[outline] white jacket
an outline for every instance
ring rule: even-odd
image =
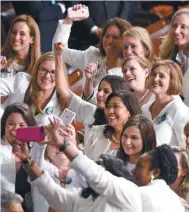
[[[120,67],[116,67],[111,69],[107,71],[106,68],[107,56],[102,55],[102,54],[99,49],[93,46],[90,46],[89,48],[83,51],[79,50],[72,49],[65,47],[63,50],[63,55],[65,63],[66,63],[77,69],[78,68],[83,71],[84,67],[88,64],[92,62],[97,62],[98,60],[100,67],[97,72],[95,77],[94,84],[94,88],[97,90],[98,85],[102,78],[107,75],[117,75],[123,77],[122,70]],[[65,24],[61,21],[58,25],[53,39],[53,44],[57,42],[62,42],[66,45],[70,36],[71,30],[71,24]],[[84,77],[83,83],[84,85],[85,78],[85,74]]]
[[[8,78],[0,78],[0,95],[3,96],[8,96],[8,98],[5,102],[5,103],[1,105],[3,109],[7,106],[14,103],[23,103],[24,99],[25,93],[29,85],[31,78],[32,77],[28,74],[23,72],[19,72],[21,73],[17,73],[15,76]],[[38,125],[42,125],[50,123],[49,122],[48,118],[51,116],[55,116],[60,117],[62,113],[62,111],[56,95],[55,91],[52,97],[46,106],[43,110],[43,114],[38,113],[35,117],[35,119]],[[32,107],[31,109],[33,113],[35,113],[35,109]]]
[[[142,211],[145,212],[184,212],[185,210],[182,204],[178,195],[173,191],[170,188],[166,183],[164,180],[156,179],[158,180],[152,180],[154,181],[146,186],[139,187],[140,193],[141,193],[142,203]]]
[[[72,98],[68,107],[69,107],[69,109],[76,113],[76,117],[75,118],[77,122],[81,122],[84,126],[85,127],[84,142],[85,142],[88,136],[90,129],[90,125],[94,123],[94,115],[96,110],[96,106],[88,102],[87,102],[80,97],[74,94]]]
[[[189,67],[188,67],[184,75],[183,80],[183,90],[184,102],[189,108]]]
[[[182,101],[180,97],[174,97],[172,101],[164,107],[155,119],[152,119],[151,113],[149,109],[152,104],[152,102],[148,104],[147,104],[142,108],[144,115],[152,121],[155,129],[157,141],[157,145],[160,145],[165,143],[171,146],[175,145],[184,148],[186,148],[185,140],[184,129],[185,124],[189,121],[189,109]]]
[[[123,178],[117,177],[106,171],[105,171],[103,167],[99,166],[94,162],[89,159],[84,155],[79,155],[71,162],[71,166],[77,171],[81,173],[87,180],[89,186],[93,188],[99,195],[94,201],[90,195],[87,199],[81,197],[81,190],[77,189],[70,191],[70,192],[61,187],[54,183],[52,179],[46,174],[42,175],[34,181],[32,182],[44,196],[48,202],[50,206],[57,211],[70,212],[124,212],[142,212],[141,199],[139,191],[137,186],[131,182]]]

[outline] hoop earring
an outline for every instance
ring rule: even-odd
[[[151,182],[152,183],[155,177],[153,176],[155,175],[151,175],[150,183]]]

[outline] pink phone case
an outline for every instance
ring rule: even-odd
[[[44,131],[43,127],[27,127],[25,128],[21,128],[17,129],[16,135],[16,139],[22,141],[28,142],[32,141],[36,142],[34,141],[40,141],[44,140],[45,134],[44,136]]]

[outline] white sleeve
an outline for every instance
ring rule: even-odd
[[[83,175],[88,183],[99,195],[104,196],[106,197],[109,202],[115,205],[120,208],[125,208],[129,209],[134,207],[135,204],[140,206],[141,204],[141,199],[139,191],[137,186],[133,183],[123,178],[114,176],[109,172],[107,171],[102,167],[98,165],[93,161],[88,158],[87,156],[83,155],[78,155],[71,163],[71,167],[72,167]],[[136,210],[132,210],[130,211],[134,211]]]
[[[53,44],[57,42],[62,42],[67,48],[68,44],[68,41],[70,36],[72,24],[66,24],[62,23],[64,22],[64,18],[63,20],[59,20],[58,25],[56,29],[55,36],[54,34],[53,40]],[[53,50],[53,47],[52,48]]]
[[[186,147],[185,139],[184,128],[187,122],[189,122],[189,108],[186,108],[188,109],[184,111],[187,111],[183,115],[184,109],[182,110],[181,108],[179,109],[183,111],[178,111],[176,115],[175,114],[175,119],[173,127],[174,130],[176,135],[176,140],[177,140],[176,144],[172,144],[175,145],[177,145],[185,149]]]
[[[35,186],[36,186],[38,190],[44,197],[47,201],[50,206],[57,211],[72,212],[79,192],[78,188],[69,192],[57,184],[52,180],[48,174],[49,173],[45,173],[43,174],[35,180],[30,183]]]
[[[74,94],[71,100],[69,105],[69,109],[76,113],[76,121],[80,122],[86,125],[89,125],[93,123],[94,121],[94,115],[96,108],[96,106],[89,103],[81,99],[82,98]]]
[[[26,73],[21,72],[9,78],[0,78],[0,95],[3,96],[7,96],[12,93],[16,93],[22,85],[23,82],[27,80],[28,81],[29,81],[30,75]]]

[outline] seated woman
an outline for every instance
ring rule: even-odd
[[[107,119],[106,119],[104,111],[105,107],[105,102],[108,96],[113,92],[115,92],[119,90],[124,90],[126,89],[126,85],[123,78],[119,77],[120,76],[111,75],[105,76],[100,82],[98,87],[97,98],[96,97],[97,106],[94,105],[87,102],[83,100],[78,96],[72,92],[67,81],[64,67],[63,66],[64,62],[64,58],[62,54],[62,44],[57,42],[54,46],[55,53],[56,59],[56,71],[55,69],[56,75],[55,73],[56,89],[57,91],[67,104],[68,108],[75,112],[76,114],[76,121],[80,122],[84,125],[85,131],[85,135],[84,139],[86,142],[86,139],[90,129],[91,129],[92,125],[100,125],[107,124]],[[92,74],[87,74],[85,75],[91,75],[86,77],[91,79],[93,78]]]
[[[144,115],[148,118],[153,121],[154,127],[156,132],[157,144],[158,145],[165,143],[169,145],[179,146],[183,148],[186,148],[184,132],[184,128],[185,124],[189,121],[189,109],[182,101],[179,96],[173,97],[173,95],[177,95],[181,93],[182,87],[182,73],[180,68],[177,64],[170,60],[166,60],[162,61],[158,61],[154,63],[148,81],[147,86],[151,92],[155,93],[155,101],[147,104],[142,108]]]
[[[128,57],[129,56],[138,56],[147,58],[150,62],[151,63],[153,63],[155,58],[154,57],[154,53],[152,40],[148,32],[145,28],[139,27],[132,27],[132,28],[128,30],[124,33],[122,37],[123,41],[123,54],[124,58]]]
[[[162,212],[172,211],[173,212],[185,212],[184,207],[183,207],[179,197],[176,193],[172,191],[168,185],[173,183],[177,179],[178,167],[177,160],[174,153],[171,149],[166,143],[155,148],[156,149],[143,154],[139,159],[133,172],[134,177],[137,183],[140,187],[139,188],[142,200],[142,205],[143,211],[157,212],[161,211]]]
[[[153,124],[147,118],[142,115],[136,115],[128,120],[124,126],[121,135],[120,149],[117,151],[116,158],[118,158],[122,160],[130,174],[132,174],[132,171],[135,167],[140,155],[151,150],[155,149],[156,145],[156,139],[155,132],[153,126]]]
[[[142,212],[141,202],[141,198],[139,193],[138,188],[135,184],[123,178],[124,176],[123,170],[118,171],[116,176],[103,169],[107,166],[105,159],[106,158],[102,158],[103,162],[103,167],[98,165],[84,155],[79,152],[73,141],[75,138],[70,136],[66,143],[64,143],[64,136],[61,135],[65,129],[61,127],[61,123],[57,120],[52,123],[52,127],[50,130],[52,144],[64,152],[71,162],[71,167],[73,168],[85,177],[89,186],[90,190],[94,190],[90,196],[86,195],[85,190],[75,189],[71,191],[68,191],[54,183],[48,174],[40,169],[35,162],[30,160],[24,150],[26,149],[24,143],[20,144],[20,151],[16,153],[21,158],[30,177],[30,181],[32,185],[34,185],[45,198],[53,209],[60,212],[65,211],[75,212],[80,211],[97,212],[101,211],[106,212],[111,212],[115,211],[119,212],[123,211],[134,212]]]
[[[10,77],[14,75],[19,72],[23,71],[28,73],[30,74],[32,73],[32,69],[35,63],[40,56],[41,55],[40,42],[40,32],[37,24],[33,18],[31,16],[27,15],[18,15],[13,21],[11,25],[9,30],[7,39],[5,44],[1,51],[0,65],[1,73],[1,77]]]
[[[154,101],[154,97],[153,93],[149,91],[150,90],[146,88],[146,80],[150,74],[151,70],[151,65],[149,61],[145,57],[133,56],[128,56],[124,61],[122,67],[123,76],[125,81],[128,86],[134,93],[138,100],[141,105],[142,106],[146,104],[148,102]]]
[[[177,193],[180,197],[186,200],[189,205],[189,153],[185,150],[181,148],[176,146],[172,146],[171,148],[175,154],[176,158],[177,158],[178,166],[178,173],[176,181],[172,184],[170,185],[171,189]],[[189,206],[188,204],[188,208],[189,210]]]
[[[122,57],[122,36],[124,32],[131,28],[131,24],[123,19],[118,18],[114,18],[107,21],[102,29],[102,33],[99,44],[99,47],[97,48],[93,46],[90,47],[84,51],[76,50],[65,47],[63,49],[64,60],[66,64],[68,64],[75,68],[78,68],[83,71],[85,66],[92,62],[98,62],[99,64],[97,72],[95,74],[94,87],[96,88],[101,80],[104,76],[110,73],[116,75],[122,76],[121,69],[118,64],[119,58]],[[61,42],[65,45],[67,44],[71,29],[72,24],[72,20],[66,18],[63,23],[59,23],[54,37],[53,39],[53,43]]]
[[[31,197],[30,192],[31,190],[30,185],[27,181],[27,175],[22,167],[20,158],[16,156],[14,146],[16,139],[16,129],[29,126],[35,126],[36,124],[35,120],[34,120],[32,112],[26,104],[13,104],[8,106],[7,106],[5,110],[1,119],[1,134],[0,155],[2,160],[1,163],[1,177],[4,177],[8,181],[9,185],[4,189],[8,189],[11,192],[15,192],[19,194],[23,197],[24,201],[23,205],[25,210],[31,210]]]

